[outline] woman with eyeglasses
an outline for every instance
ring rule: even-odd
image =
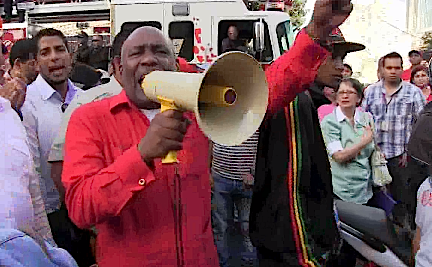
[[[414,67],[411,73],[411,77],[410,82],[420,88],[428,103],[432,100],[431,88],[430,79],[428,73],[428,68],[422,65],[421,65]]]
[[[336,92],[336,100],[337,106],[332,113],[326,116],[321,123],[322,130],[330,160],[332,174],[333,192],[336,198],[349,202],[353,202],[359,204],[366,204],[371,199],[373,194],[372,190],[371,167],[369,159],[374,151],[373,134],[372,128],[373,124],[373,119],[370,114],[362,111],[357,107],[361,102],[363,94],[363,86],[358,80],[351,78],[344,78]]]

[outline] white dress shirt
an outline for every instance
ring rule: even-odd
[[[33,230],[53,245],[55,246],[45,209],[39,186],[39,176],[35,173],[32,157],[29,150],[27,141],[26,132],[18,115],[11,107],[10,101],[0,97],[0,131],[0,228],[11,228],[18,229],[29,223]]]
[[[63,161],[64,153],[63,153],[67,128],[70,118],[73,112],[80,106],[91,102],[96,101],[119,94],[122,91],[122,87],[113,75],[111,78],[109,83],[103,84],[89,89],[85,91],[77,92],[74,98],[70,103],[64,113],[61,125],[58,133],[54,141],[48,158],[48,162]]]
[[[1,97],[0,98],[0,131],[0,186],[1,190],[0,197],[0,228],[12,228],[16,229],[25,225],[33,221],[33,214],[34,214],[31,197],[29,190],[29,173],[32,166],[30,152],[26,143],[26,133],[16,112],[12,109],[9,101]]]
[[[53,141],[59,130],[63,114],[62,107],[63,104],[69,104],[77,92],[82,90],[74,86],[72,82],[68,79],[68,91],[65,99],[63,102],[61,95],[48,84],[40,74],[35,81],[27,87],[27,92],[26,99],[21,110],[23,117],[23,123],[27,133],[30,151],[33,157],[37,173],[40,175],[40,186],[45,204],[46,210],[48,214],[54,212],[59,208],[60,204],[59,194],[51,177],[51,167],[47,160]]]

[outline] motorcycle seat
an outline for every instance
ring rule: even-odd
[[[397,246],[399,242],[391,222],[387,218],[385,211],[381,209],[375,208],[353,203],[345,202],[340,200],[336,200],[336,205],[339,217],[340,220],[358,231],[368,236],[376,239],[391,247]]]

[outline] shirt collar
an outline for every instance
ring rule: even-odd
[[[48,100],[53,95],[57,93],[57,91],[52,88],[40,74],[39,74],[36,79],[33,83],[39,90],[41,94],[42,99],[44,100]],[[68,91],[66,96],[65,103],[70,103],[74,96],[77,91],[77,89],[69,79],[67,80],[68,84]]]
[[[401,81],[399,85],[398,84],[398,89],[391,95],[396,95],[402,88],[405,82],[401,79]],[[379,81],[383,94],[385,95],[387,94],[386,91],[384,83],[384,79],[382,79],[381,81],[380,79],[380,83]]]
[[[69,104],[73,99],[76,94],[78,89],[74,85],[69,79],[68,81],[68,89],[65,98],[64,103]]]
[[[342,111],[340,107],[341,106],[337,106],[335,110],[336,120],[339,122],[341,122],[345,120],[345,119],[348,120],[344,113]],[[360,113],[356,108],[356,111],[354,115],[354,119],[356,125],[357,124],[361,122],[361,118]]]
[[[129,107],[133,107],[135,106],[129,99],[124,89],[118,94],[110,98],[110,102],[109,105],[110,111],[114,111],[112,110],[119,106],[125,105]]]

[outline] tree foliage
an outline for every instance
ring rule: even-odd
[[[290,10],[289,9],[289,14],[291,18],[291,23],[292,23],[294,27],[298,27],[302,25],[304,23],[306,12],[304,11],[305,1],[301,0],[292,0],[292,6]]]
[[[426,32],[421,38],[423,43],[422,45],[422,49],[427,50],[432,49],[432,32]]]

